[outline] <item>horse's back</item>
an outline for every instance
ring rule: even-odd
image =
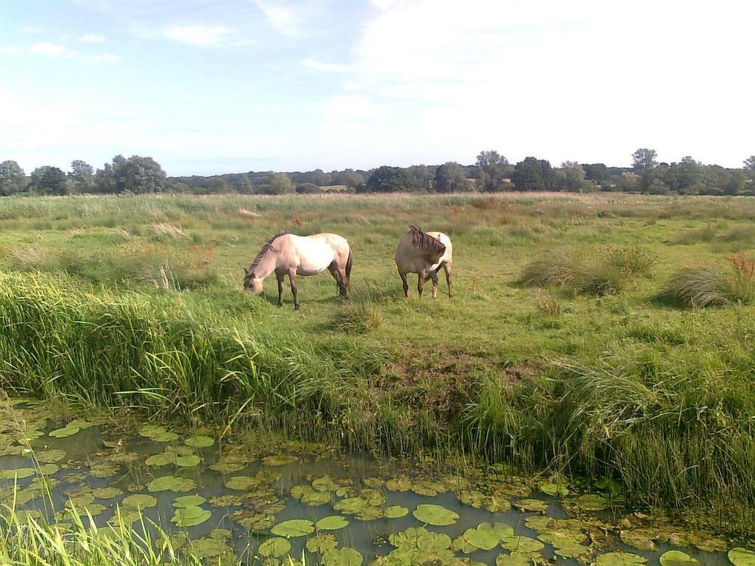
[[[340,235],[329,233],[321,233],[308,236],[289,235],[297,258],[298,272],[303,275],[315,274],[327,269],[331,263],[344,264],[347,260],[350,249],[347,240]]]

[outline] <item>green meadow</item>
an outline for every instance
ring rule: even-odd
[[[124,409],[157,423],[190,422],[232,430],[260,429],[382,455],[449,457],[461,453],[474,460],[511,464],[524,472],[567,474],[592,483],[610,477],[622,485],[632,508],[667,512],[673,519],[727,534],[750,537],[755,533],[755,386],[755,197],[669,197],[605,193],[585,195],[508,193],[497,195],[341,195],[241,196],[9,197],[0,199],[0,386],[10,396],[35,396],[119,413]],[[335,231],[348,239],[355,254],[349,300],[340,300],[330,274],[298,279],[301,312],[294,311],[287,279],[283,307],[278,309],[275,277],[265,280],[265,296],[242,293],[243,272],[268,237],[281,230],[304,234]],[[393,259],[395,246],[410,224],[447,233],[454,244],[453,299],[449,299],[442,274],[437,299],[431,299],[431,281],[420,301],[414,274],[405,300]]]

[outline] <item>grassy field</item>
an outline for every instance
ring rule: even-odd
[[[177,417],[238,427],[263,425],[293,436],[338,440],[344,447],[397,454],[446,453],[456,450],[533,470],[551,469],[595,479],[608,475],[623,481],[634,504],[669,509],[689,521],[740,534],[754,532],[755,320],[755,197],[651,197],[632,195],[505,194],[499,195],[212,197],[0,198],[0,388],[112,407],[128,406],[162,419]],[[266,281],[264,298],[241,293],[242,274],[268,236],[283,230],[306,234],[329,230],[347,237],[355,253],[350,300],[341,301],[330,275],[299,279],[300,313],[294,313],[289,288],[278,310],[274,276]],[[418,300],[413,279],[405,301],[392,257],[397,243],[410,223],[449,234],[454,244],[454,299],[448,299],[442,276],[438,298]]]

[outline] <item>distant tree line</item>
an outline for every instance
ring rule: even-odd
[[[614,191],[656,194],[755,195],[755,154],[744,160],[742,168],[732,169],[714,165],[705,165],[688,156],[674,163],[657,162],[655,149],[639,148],[632,155],[632,167],[609,167],[602,163],[584,164],[568,161],[555,168],[547,160],[530,157],[513,164],[495,150],[481,151],[473,166],[450,162],[439,165],[415,165],[408,167],[382,166],[370,171],[349,169],[327,172],[320,169],[306,172],[250,172],[207,176],[168,177],[159,164],[150,157],[118,155],[95,171],[92,166],[81,160],[74,160],[68,173],[54,166],[39,166],[27,176],[17,162],[10,160],[0,162],[0,196],[19,194],[45,195],[151,193],[166,192],[200,194],[227,193],[252,194],[320,193],[340,191],[363,193],[419,192],[434,193],[524,191],[553,191],[576,192]]]

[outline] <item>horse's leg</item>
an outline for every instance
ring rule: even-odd
[[[347,292],[346,283],[346,275],[344,269],[338,267],[335,260],[328,267],[329,271],[336,281],[340,296],[346,296]]]
[[[437,296],[438,284],[437,270],[434,270],[429,273],[429,278],[432,279],[433,288],[432,289],[432,297],[434,300]]]
[[[284,287],[284,273],[280,273],[276,271],[277,284],[278,288],[278,302],[277,306],[281,308],[283,303],[282,299]]]
[[[448,289],[448,294],[449,298],[453,297],[452,291],[451,278],[451,270],[452,266],[448,263],[444,263],[443,266],[447,283]]]
[[[399,269],[399,274],[401,278],[402,282],[404,297],[408,299],[408,284],[407,280],[406,275],[404,272]]]
[[[424,270],[419,273],[418,274],[418,283],[417,287],[420,300],[422,298],[424,282],[428,276],[427,270]]]
[[[300,308],[300,304],[298,298],[296,279],[296,268],[292,268],[288,271],[291,289],[294,300],[294,308],[297,312]]]

